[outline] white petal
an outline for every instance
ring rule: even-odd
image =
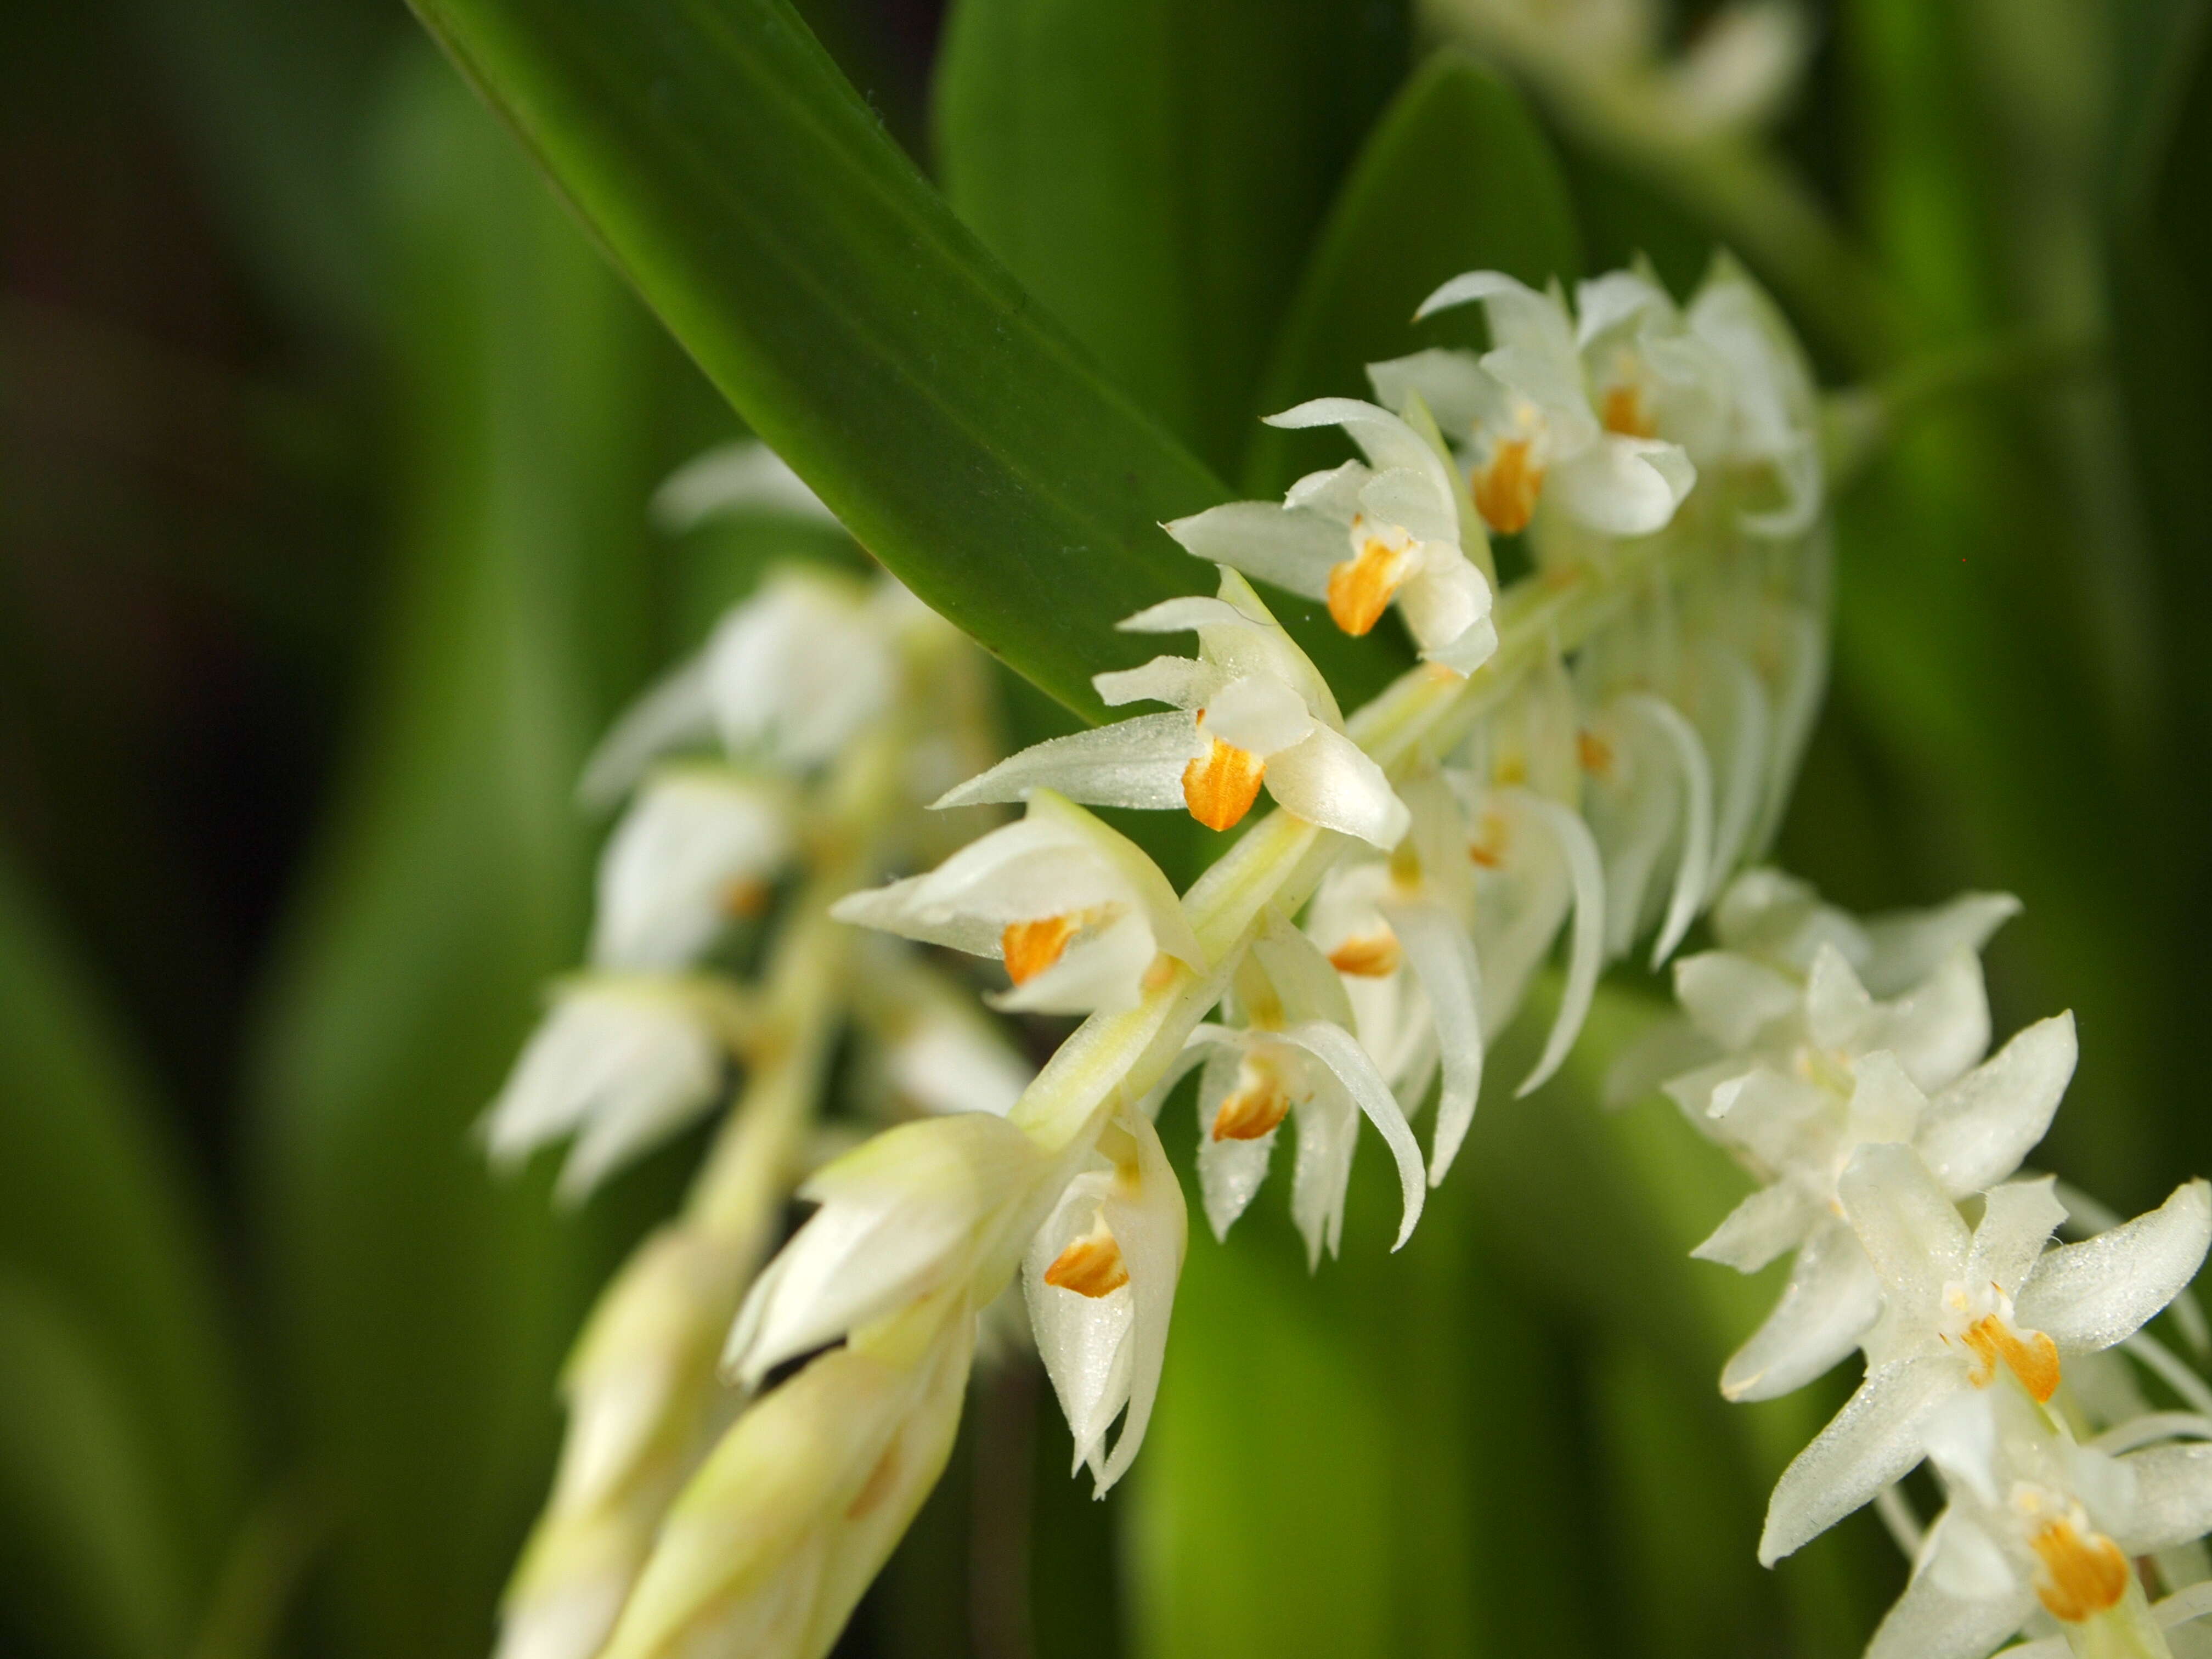
[[[940,798],[932,806],[943,808],[1026,799],[1032,790],[1049,787],[1077,802],[1154,810],[1183,807],[1182,773],[1188,763],[1208,752],[1193,714],[1180,712],[1144,716],[1049,740],[1025,749]]]
[[[786,802],[773,790],[707,773],[684,771],[658,775],[640,794],[608,842],[599,868],[592,959],[600,967],[678,968],[696,957],[727,924],[729,896],[736,887],[771,878],[791,854],[793,839]]]
[[[1929,1103],[1917,1143],[1932,1170],[1955,1197],[1982,1189],[2011,1173],[2046,1131],[2076,1066],[2077,1042],[2073,1016],[2068,1012],[2021,1030],[1998,1054],[1940,1091]]]
[[[1675,997],[1698,1030],[1726,1052],[1735,1053],[1748,1048],[1764,1027],[1796,1012],[1802,992],[1784,973],[1733,951],[1706,951],[1675,962],[1673,972]]]
[[[1893,1050],[1919,1086],[1931,1092],[1948,1085],[1980,1060],[1987,1052],[1990,1034],[1990,1013],[1980,960],[1972,951],[1962,947],[1954,950],[1911,993],[1883,1006],[1867,1042]]]
[[[1404,837],[1411,815],[1392,790],[1380,767],[1342,732],[1321,726],[1297,744],[1267,757],[1263,781],[1273,798],[1293,816],[1323,828],[1339,830],[1387,849]]]
[[[1316,720],[1299,695],[1281,680],[1265,674],[1247,676],[1231,680],[1217,690],[1206,705],[1201,729],[1204,734],[1262,757],[1271,757],[1304,740],[1316,726]]]
[[[1496,401],[1496,385],[1470,352],[1431,348],[1393,360],[1367,364],[1367,374],[1380,404],[1402,413],[1411,395],[1419,396],[1439,426],[1447,433],[1464,434],[1480,421]]]
[[[1686,719],[1672,705],[1650,694],[1632,694],[1624,702],[1662,734],[1673,748],[1684,794],[1684,815],[1676,877],[1667,916],[1655,945],[1652,965],[1655,971],[1666,961],[1695,919],[1707,897],[1705,884],[1712,860],[1713,783],[1710,762],[1700,738]]]
[[[1456,494],[1455,485],[1442,459],[1416,431],[1396,415],[1364,400],[1322,397],[1266,418],[1270,426],[1293,429],[1334,424],[1342,426],[1377,470],[1408,469],[1429,479],[1437,501],[1447,513]]]
[[[1354,1018],[1343,980],[1316,945],[1272,905],[1263,915],[1261,929],[1251,945],[1253,959],[1263,969],[1282,1005],[1282,1019],[1286,1023],[1313,1021],[1348,1027]]]
[[[1849,1228],[1832,1222],[1820,1228],[1801,1249],[1778,1304],[1759,1328],[1728,1362],[1720,1383],[1724,1397],[1739,1401],[1775,1398],[1819,1376],[1851,1352],[1881,1311],[1881,1285]]]
[[[1730,1266],[1743,1273],[1755,1273],[1786,1251],[1804,1243],[1820,1210],[1795,1182],[1781,1182],[1749,1194],[1709,1237],[1690,1252],[1693,1258]]]
[[[1978,953],[1998,928],[2021,911],[2021,902],[2010,894],[1969,892],[1932,909],[1890,913],[1865,919],[1863,923],[1872,950],[1861,975],[1872,995],[1892,998],[1908,991],[1929,975],[1957,949]]]
[[[1678,445],[1606,433],[1595,442],[1553,465],[1546,479],[1546,496],[1575,519],[1605,535],[1639,537],[1665,527],[1695,481],[1695,468]]]
[[[656,489],[648,509],[656,526],[678,534],[709,520],[749,511],[778,514],[828,526],[839,526],[839,521],[803,480],[765,444],[755,440],[739,440],[708,450],[678,468]]]
[[[1102,701],[1110,707],[1121,707],[1136,702],[1159,702],[1191,712],[1201,708],[1223,683],[1224,677],[1218,668],[1194,659],[1163,655],[1131,670],[1103,672],[1092,677],[1092,685]]]
[[[1437,470],[1395,465],[1374,472],[1360,490],[1361,514],[1370,528],[1402,530],[1413,543],[1456,547],[1459,527],[1453,489],[1438,492]]]
[[[1418,1145],[1399,1103],[1366,1054],[1348,1032],[1335,1025],[1308,1021],[1280,1032],[1280,1039],[1312,1054],[1336,1077],[1355,1104],[1381,1133],[1397,1164],[1401,1185],[1402,1209],[1401,1226],[1392,1249],[1403,1248],[1419,1219],[1425,1194],[1425,1172]]]
[[[2034,1608],[2033,1593],[2024,1581],[2010,1594],[1986,1599],[1960,1599],[1941,1587],[1931,1571],[1915,1577],[1884,1620],[1866,1651],[1866,1659],[1984,1659],[2019,1629]]]
[[[1190,595],[1164,600],[1119,621],[1115,626],[1121,631],[1144,633],[1200,632],[1214,628],[1236,629],[1255,627],[1255,620],[1224,597]]]
[[[1838,1198],[1893,1305],[1933,1308],[1937,1304],[1944,1282],[1963,1277],[1972,1238],[1953,1203],[1911,1146],[1892,1143],[1862,1146],[1853,1154],[1838,1183]]]
[[[1373,471],[1362,460],[1347,460],[1336,467],[1308,474],[1293,483],[1284,496],[1285,507],[1307,510],[1321,514],[1344,529],[1360,514],[1359,494]]]
[[[1574,919],[1565,982],[1557,1015],[1537,1065],[1515,1093],[1523,1098],[1547,1082],[1564,1062],[1588,1014],[1603,963],[1605,915],[1604,880],[1597,849],[1583,819],[1553,800],[1523,793],[1522,805],[1547,830],[1566,863],[1574,893]]]
[[[1316,1270],[1323,1252],[1334,1257],[1339,1250],[1350,1170],[1357,1148],[1359,1113],[1346,1091],[1329,1073],[1322,1072],[1310,1097],[1296,1109],[1297,1147],[1292,1178],[1291,1214],[1307,1247],[1310,1271]]]
[[[2201,1266],[2212,1236],[2212,1188],[2201,1178],[2180,1186],[2160,1208],[2083,1242],[2061,1247],[2043,1256],[2017,1298],[2020,1322],[2051,1335],[2062,1349],[2080,1352],[2106,1348],[2132,1334],[2180,1293]]]
[[[1835,1418],[1787,1467],[1772,1494],[1758,1551],[1760,1562],[1770,1567],[1865,1504],[1923,1461],[1923,1431],[1930,1413],[1966,1384],[1959,1365],[1946,1354],[1905,1359],[1872,1371]]]
[[[2114,1540],[2131,1557],[2200,1537],[2212,1530],[2212,1443],[2154,1447],[2127,1455],[2118,1461],[2132,1477],[2133,1500],[2127,1507],[2126,1524]]]
[[[713,740],[716,731],[704,659],[696,658],[667,674],[626,710],[593,751],[584,769],[578,788],[579,798],[588,806],[601,808],[612,805],[636,782],[653,759],[670,750],[702,745]]]
[[[1316,513],[1263,501],[1240,501],[1224,504],[1196,515],[1170,521],[1163,527],[1189,552],[1211,562],[1226,565],[1310,599],[1326,599],[1330,568],[1351,556],[1343,526]]]
[[[2053,1192],[2053,1178],[2008,1182],[1988,1192],[1983,1218],[1975,1229],[1965,1273],[1966,1284],[1976,1287],[1992,1283],[2006,1295],[2016,1297],[2053,1231],[2067,1215]]]
[[[1383,913],[1400,941],[1432,1012],[1443,1075],[1429,1171],[1430,1185],[1440,1184],[1455,1157],[1473,1120],[1480,1092],[1484,1057],[1480,1006],[1480,966],[1471,939],[1448,912],[1432,903],[1385,905]]]
[[[1455,550],[1447,559],[1434,557],[1397,594],[1400,611],[1422,655],[1465,675],[1472,672],[1497,653],[1498,638],[1492,616],[1492,596],[1487,581],[1473,563]]]
[[[1021,1211],[1051,1165],[1026,1134],[1005,1119],[975,1112],[923,1120],[887,1130],[816,1174],[800,1193],[822,1203],[752,1286],[730,1334],[723,1364],[747,1388],[757,1387],[768,1370],[963,1274],[976,1251],[994,1247],[993,1224],[1004,1212]]]
[[[1889,1045],[1866,1036],[1875,1018],[1875,1006],[1843,952],[1825,943],[1815,951],[1807,978],[1804,996],[1804,1014],[1813,1042],[1821,1048],[1850,1053]]]
[[[1074,1179],[1031,1243],[1023,1269],[1022,1285],[1034,1342],[1068,1423],[1074,1446],[1074,1467],[1103,1462],[1103,1438],[1130,1396],[1133,1335],[1138,1297],[1133,1281],[1101,1297],[1089,1297],[1044,1283],[1044,1274],[1068,1243],[1091,1230],[1113,1177],[1103,1171],[1086,1173]]]
[[[1198,1026],[1189,1041],[1190,1046],[1212,1045],[1214,1051],[1206,1056],[1197,1095],[1199,1140],[1197,1164],[1208,1222],[1217,1239],[1223,1240],[1266,1180],[1279,1129],[1253,1139],[1215,1139],[1211,1129],[1221,1102],[1236,1087],[1245,1050],[1242,1033],[1209,1024]]]
[[[1711,866],[1708,878],[1709,891],[1718,892],[1744,857],[1765,786],[1765,770],[1770,740],[1766,699],[1756,674],[1741,659],[1732,656],[1725,659],[1734,706],[1727,733],[1725,775],[1721,785]]]
[[[1188,1243],[1186,1212],[1180,1186],[1152,1124],[1145,1119],[1125,1117],[1119,1121],[1140,1146],[1140,1175],[1135,1194],[1118,1182],[1104,1206],[1104,1216],[1120,1246],[1137,1307],[1129,1343],[1129,1389],[1127,1411],[1111,1455],[1098,1474],[1095,1496],[1101,1497],[1125,1474],[1141,1446],[1157,1395],[1170,1329],[1174,1297]]]
[[[783,764],[806,768],[829,760],[864,725],[889,708],[898,675],[890,630],[856,585],[816,571],[787,570],[771,574],[755,595],[726,616],[708,643],[705,664],[714,717],[726,746],[735,751],[761,747]]]
[[[1623,269],[1577,283],[1575,295],[1577,348],[1586,347],[1595,337],[1649,313],[1662,321],[1674,318],[1676,307],[1666,291],[1642,272]]]

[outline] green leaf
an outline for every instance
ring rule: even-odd
[[[122,1042],[8,864],[0,865],[0,1535],[11,1559],[40,1564],[12,1583],[52,1583],[57,1594],[17,1612],[72,1621],[87,1651],[132,1655],[175,1652],[191,1627],[241,1513],[249,1474],[242,1418],[209,1232],[181,1159]]]
[[[1571,282],[1582,267],[1571,206],[1551,147],[1517,94],[1487,68],[1458,52],[1443,51],[1427,58],[1372,131],[1333,209],[1273,351],[1261,401],[1270,410],[1324,394],[1371,398],[1364,365],[1431,345],[1476,343],[1475,312],[1468,307],[1413,325],[1415,307],[1443,281],[1467,270],[1498,269],[1539,286],[1555,277]],[[1255,493],[1279,492],[1299,474],[1334,461],[1321,434],[1261,428],[1251,434],[1242,476]]]
[[[982,249],[892,143],[784,0],[422,0],[418,9],[471,78],[514,124],[647,300],[750,424],[814,486],[862,542],[930,604],[1070,708],[1094,720],[1103,714],[1088,677],[1152,654],[1113,623],[1140,605],[1200,587],[1191,561],[1156,526],[1223,499],[1225,486],[1091,367],[1084,351]],[[1384,646],[1328,637],[1322,661],[1349,703],[1375,688],[1393,659]]]
[[[948,22],[936,94],[938,167],[949,202],[1009,270],[1072,331],[1115,380],[1217,468],[1230,472],[1249,441],[1268,350],[1316,232],[1360,138],[1405,69],[1403,7],[1356,0],[1220,0],[1199,7],[1167,0],[961,0]]]
[[[533,1022],[541,982],[573,964],[581,938],[592,830],[574,805],[574,781],[589,744],[644,670],[646,502],[660,466],[650,442],[658,344],[650,325],[512,144],[426,49],[394,87],[377,149],[388,198],[384,240],[400,319],[397,428],[405,434],[396,591],[354,764],[281,956],[257,1066],[257,1175],[293,1418],[335,1525],[326,1634],[338,1653],[478,1659],[490,1639],[492,1604],[525,1523],[543,1496],[556,1426],[554,1372],[622,1228],[603,1199],[581,1218],[554,1212],[543,1180],[495,1180],[470,1133]]]

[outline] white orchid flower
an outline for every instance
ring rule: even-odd
[[[1014,985],[990,1000],[1001,1009],[1080,1014],[1133,1007],[1161,952],[1201,968],[1204,957],[1171,887],[1149,857],[1132,842],[1051,789],[1039,787],[1030,794],[1026,817],[981,837],[928,873],[846,896],[831,908],[835,918],[1002,960]]]
[[[1030,1245],[1023,1279],[1032,1334],[1073,1435],[1075,1468],[1090,1465],[1100,1498],[1122,1477],[1141,1445],[1159,1384],[1175,1293],[1188,1243],[1183,1194],[1149,1117],[1125,1110],[1101,1138],[1096,1167],[1074,1177]],[[1105,1436],[1127,1408],[1122,1429],[1109,1455]]]
[[[1313,400],[1268,418],[1268,424],[1290,428],[1341,425],[1369,458],[1304,477],[1292,486],[1281,506],[1262,501],[1231,502],[1168,524],[1165,529],[1194,555],[1326,604],[1333,621],[1349,635],[1364,635],[1395,602],[1423,656],[1467,674],[1496,650],[1490,583],[1462,550],[1458,489],[1444,458],[1407,420],[1362,400],[1333,398]]]
[[[1231,1003],[1241,1024],[1200,1024],[1188,1040],[1182,1069],[1203,1062],[1199,1093],[1199,1168],[1209,1224],[1223,1239],[1266,1177],[1278,1131],[1286,1118],[1294,1118],[1298,1139],[1291,1207],[1313,1265],[1339,1248],[1345,1202],[1362,1114],[1375,1125],[1396,1160],[1404,1207],[1394,1249],[1403,1246],[1419,1219],[1426,1186],[1419,1146],[1399,1101],[1350,1030],[1354,1016],[1338,973],[1310,940],[1272,909],[1236,974]]]
[[[2131,1559],[2200,1537],[2212,1526],[2212,1445],[2161,1446],[2116,1457],[2075,1443],[2053,1419],[2019,1389],[1994,1389],[1952,1397],[1927,1425],[1927,1450],[1943,1477],[1949,1505],[1929,1531],[1909,1583],[1869,1645],[1869,1659],[1982,1659],[2043,1613],[2056,1621],[2075,1652],[2143,1654],[2166,1651]]]
[[[941,798],[940,807],[1020,800],[1045,787],[1087,804],[1145,809],[1186,808],[1207,828],[1224,830],[1243,819],[1263,785],[1279,805],[1298,818],[1388,848],[1404,834],[1408,816],[1378,766],[1345,734],[1341,715],[1326,682],[1237,573],[1224,567],[1218,597],[1170,599],[1124,620],[1123,629],[1147,633],[1196,632],[1200,644],[1197,659],[1162,656],[1139,668],[1097,675],[1092,683],[1109,707],[1144,701],[1166,702],[1183,712],[1141,717],[1035,744]]]
[[[723,1096],[732,1051],[747,1038],[748,1017],[738,999],[710,981],[656,975],[586,975],[556,988],[549,1011],[526,1045],[482,1122],[481,1132],[495,1166],[514,1168],[542,1145],[574,1135],[556,1190],[564,1202],[579,1202],[608,1176],[704,1114]]]
[[[872,937],[851,974],[855,1016],[872,1042],[863,1080],[880,1091],[885,1115],[980,1111],[1005,1117],[1036,1075],[1035,1069],[1015,1048],[1006,1032],[978,1008],[969,988],[924,960],[920,953],[893,939]]]
[[[1689,336],[1726,368],[1721,380],[1728,393],[1723,429],[1714,463],[1743,471],[1765,472],[1764,499],[1742,515],[1745,528],[1771,538],[1799,535],[1812,528],[1826,505],[1818,391],[1802,346],[1774,302],[1732,257],[1719,253],[1686,312]]]
[[[1370,367],[1370,374],[1383,404],[1404,408],[1416,394],[1444,432],[1466,449],[1473,501],[1486,526],[1502,534],[1526,529],[1544,499],[1589,529],[1607,536],[1640,536],[1664,528],[1697,479],[1696,468],[1680,444],[1652,436],[1656,412],[1608,385],[1601,405],[1565,300],[1556,290],[1542,294],[1498,271],[1479,271],[1450,279],[1422,303],[1416,319],[1472,301],[1484,304],[1494,346],[1478,360],[1468,353],[1433,349]]]
[[[672,750],[696,747],[717,740],[733,756],[757,756],[776,765],[801,769],[821,765],[841,751],[854,734],[889,709],[898,689],[900,635],[910,627],[942,627],[900,584],[885,575],[869,583],[813,567],[787,566],[771,572],[755,594],[725,615],[700,653],[647,691],[615,726],[586,768],[580,793],[590,802],[611,802],[634,784],[653,758]]]
[[[799,1190],[799,1196],[820,1205],[753,1285],[729,1335],[723,1366],[744,1388],[756,1388],[774,1367],[942,1292],[960,1293],[1002,1263],[1010,1271],[1062,1182],[1061,1166],[1006,1119],[981,1112],[917,1120],[884,1131],[819,1170]]]
[[[777,780],[751,776],[720,765],[696,764],[657,769],[641,787],[606,845],[599,869],[592,960],[603,969],[678,969],[694,960],[732,921],[758,916],[768,904],[773,883],[797,849],[791,793]]]
[[[1765,1563],[1789,1554],[1920,1462],[1929,1424],[1956,1395],[1989,1387],[2005,1373],[2039,1403],[2049,1401],[2060,1383],[2063,1356],[2101,1351],[2130,1335],[2179,1295],[2200,1267],[2212,1237],[2212,1188],[2201,1180],[2180,1187],[2161,1208],[2088,1240],[2045,1252],[2051,1231],[2066,1215],[2049,1178],[2003,1184],[1988,1192],[1981,1223],[1969,1233],[1947,1188],[1913,1148],[1901,1144],[1871,1144],[1856,1152],[1838,1186],[1843,1209],[1881,1285],[1882,1316],[1865,1340],[1869,1368],[1865,1381],[1833,1422],[1793,1462],[1776,1487],[1759,1551]]]
[[[1431,1187],[1442,1182],[1471,1124],[1480,1088],[1484,1054],[1480,965],[1468,930],[1474,908],[1468,827],[1456,797],[1441,776],[1420,779],[1402,791],[1413,814],[1413,829],[1387,860],[1360,860],[1340,864],[1325,878],[1308,915],[1307,932],[1342,977],[1360,1041],[1409,1113],[1418,1108],[1439,1069],[1443,1075],[1428,1174]]]

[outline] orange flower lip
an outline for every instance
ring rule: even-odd
[[[1485,522],[1499,534],[1513,534],[1523,530],[1532,519],[1543,481],[1545,469],[1530,462],[1530,441],[1518,437],[1498,442],[1487,464],[1475,469],[1472,483],[1474,502]]]
[[[1355,557],[1334,565],[1328,577],[1327,604],[1330,616],[1342,632],[1361,637],[1372,629],[1389,605],[1402,580],[1402,556],[1378,538],[1369,538]]]
[[[1224,1098],[1217,1110],[1210,1133],[1213,1141],[1260,1139],[1278,1127],[1286,1115],[1291,1103],[1289,1096],[1274,1068],[1262,1058],[1248,1059],[1241,1071],[1240,1086]]]
[[[2017,1332],[1998,1315],[1990,1314],[1977,1321],[1964,1332],[1961,1340],[1976,1354],[1978,1363],[1971,1380],[1979,1388],[1991,1382],[2000,1364],[2007,1364],[2038,1403],[2047,1403],[2055,1393],[2061,1378],[2060,1358],[2054,1340],[2041,1331]]]
[[[1385,933],[1348,939],[1328,954],[1328,961],[1339,972],[1358,977],[1387,977],[1396,970],[1401,959],[1401,949],[1394,933]]]
[[[1255,801],[1264,776],[1265,763],[1260,757],[1213,738],[1208,753],[1188,763],[1182,775],[1183,793],[1188,810],[1195,819],[1212,830],[1226,830],[1241,821]]]
[[[2068,1623],[2080,1623],[2117,1605],[2126,1593],[2130,1574],[2128,1560],[2112,1540],[2093,1531],[2086,1536],[2067,1518],[2051,1521],[2033,1533],[2029,1541],[2041,1565],[2036,1586],[2038,1599],[2052,1616]]]
[[[1000,942],[1005,965],[1012,981],[1019,986],[1054,965],[1060,957],[1078,928],[1078,917],[1071,914],[1007,925],[1002,931]]]
[[[1044,1283],[1091,1298],[1102,1297],[1130,1282],[1121,1251],[1111,1231],[1101,1222],[1093,1231],[1066,1245],[1043,1273]]]

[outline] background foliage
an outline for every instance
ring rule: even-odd
[[[643,509],[656,479],[745,413],[898,571],[1060,702],[1006,684],[1025,735],[1088,713],[1085,674],[1129,653],[1106,624],[1188,579],[1153,520],[1295,476],[1311,455],[1252,417],[1302,396],[1358,390],[1361,362],[1451,336],[1403,320],[1433,280],[1472,264],[1567,276],[1646,251],[1679,286],[1732,229],[1714,199],[1434,40],[1390,0],[817,0],[802,9],[836,64],[769,0],[438,0],[428,18],[562,177],[613,266],[405,14],[380,0],[28,0],[0,28],[0,1644],[57,1658],[484,1652],[497,1586],[547,1476],[555,1368],[592,1286],[679,1182],[696,1144],[663,1153],[580,1218],[482,1171],[467,1131],[533,1017],[535,988],[575,954],[596,830],[570,804],[575,764],[612,708],[743,590],[772,538],[757,526],[657,536]],[[1842,902],[1866,908],[2002,885],[2028,902],[1990,955],[2001,1027],[2072,1005],[2085,1056],[2052,1160],[2125,1211],[2212,1160],[2192,1034],[2208,987],[2212,483],[2212,16],[2192,0],[1832,0],[1778,153],[1870,273],[1870,311],[1769,266],[1829,374],[1923,394],[1842,507],[1835,681],[1782,853]],[[1759,1289],[1682,1255],[1737,1191],[1735,1176],[1656,1110],[1601,1116],[1594,1082],[1653,988],[1620,983],[1567,1075],[1531,1103],[1492,1102],[1413,1247],[1385,1257],[1377,1193],[1355,1193],[1345,1259],[1309,1281],[1282,1218],[1193,1245],[1160,1413],[1137,1479],[1101,1506],[1064,1478],[1065,1430],[1030,1371],[982,1384],[948,1480],[847,1638],[856,1655],[1850,1652],[1902,1570],[1864,1519],[1767,1575],[1750,1555],[1765,1486],[1829,1399],[1723,1410],[1711,1382]],[[1401,659],[1382,642],[1333,648],[1340,685],[1374,685]]]

